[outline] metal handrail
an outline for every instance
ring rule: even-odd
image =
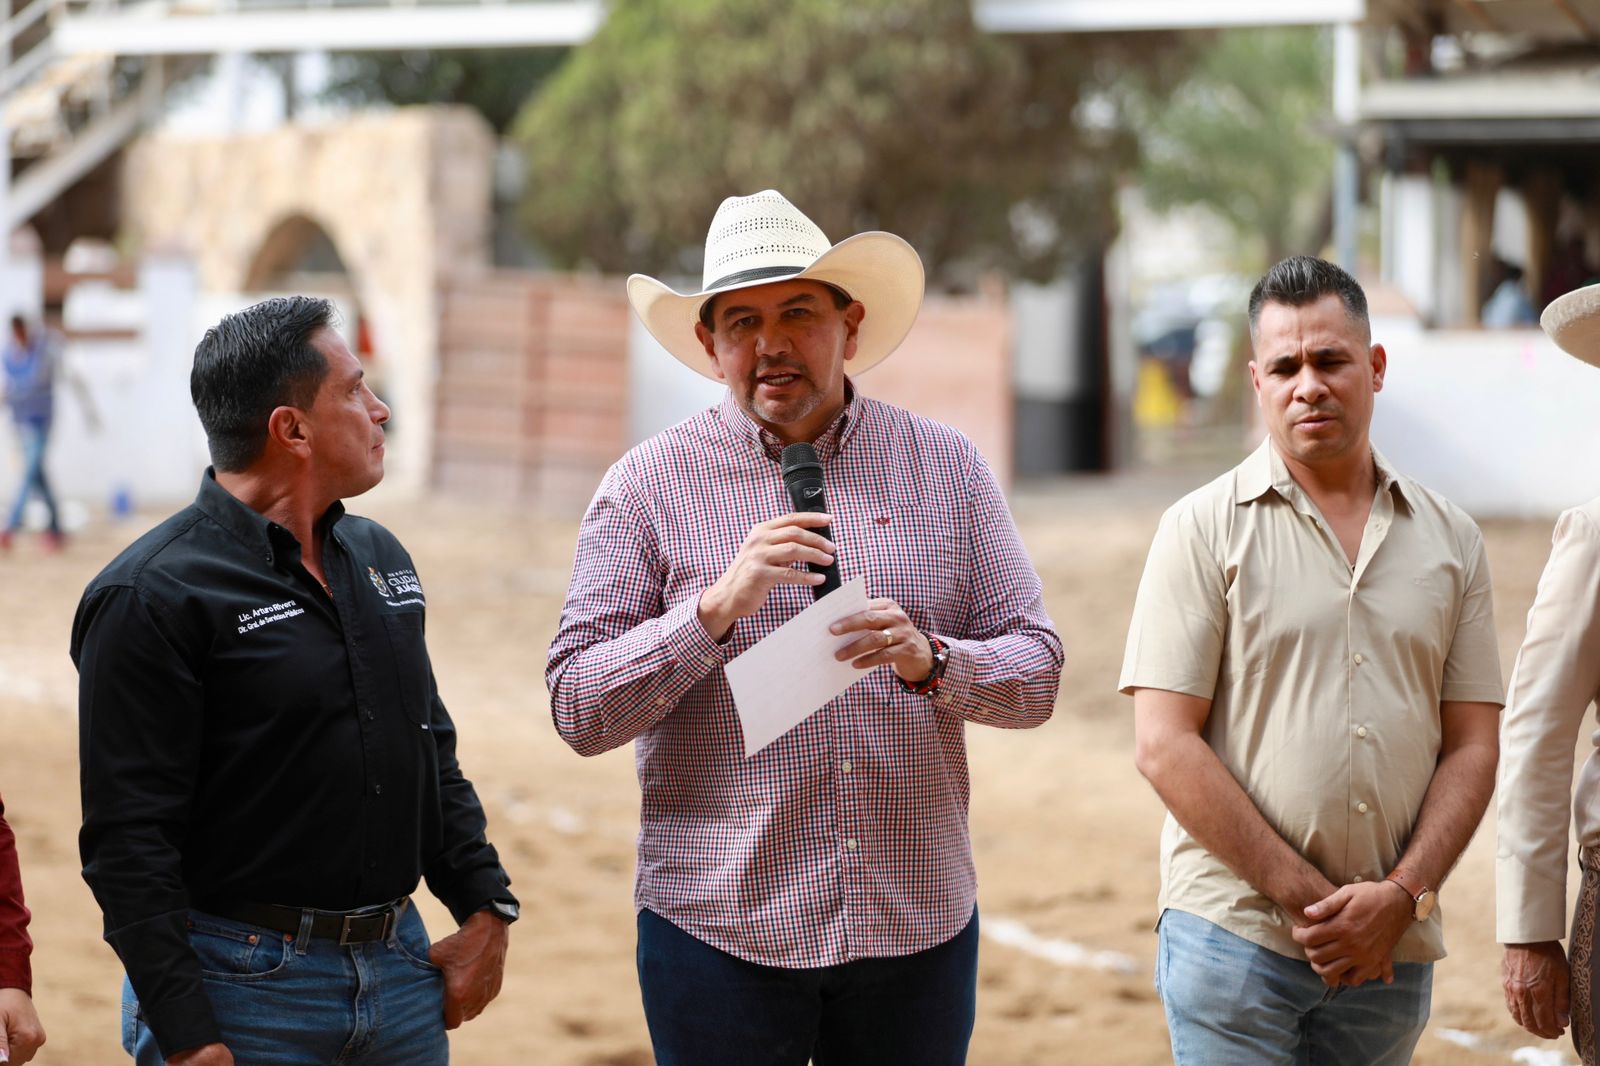
[[[120,0],[34,0],[8,18],[0,18],[0,102],[31,82],[54,60],[69,54],[60,48],[57,39],[61,25],[77,17],[100,17],[122,13],[131,16],[148,13],[165,14],[172,6],[170,0],[145,0],[141,2],[124,2]],[[14,50],[18,41],[29,41],[21,50]],[[42,25],[46,32],[37,32]]]
[[[24,53],[21,59],[10,63],[0,70],[0,101],[34,76],[48,64],[54,54],[51,42],[47,38]]]
[[[12,41],[24,31],[43,18],[58,4],[61,0],[35,0],[21,10],[0,22],[0,55],[8,55],[7,49]]]

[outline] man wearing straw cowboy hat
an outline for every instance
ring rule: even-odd
[[[634,741],[643,797],[636,888],[639,982],[658,1063],[670,1064],[963,1063],[973,1023],[977,957],[974,871],[967,825],[966,721],[1018,729],[1046,721],[1056,696],[1063,653],[1005,501],[982,455],[958,431],[861,395],[850,378],[886,358],[908,333],[920,306],[924,273],[914,249],[893,234],[869,231],[835,244],[777,191],[724,200],[708,230],[702,290],[684,295],[639,274],[627,283],[632,307],[659,342],[690,369],[729,386],[723,402],[637,446],[606,473],[581,527],[570,590],[546,671],[556,729],[579,754],[593,755]],[[799,725],[747,759],[723,665],[809,605],[824,575],[796,567],[801,562],[866,577],[870,608],[835,625],[836,634],[857,634],[837,655],[872,671]],[[810,443],[825,471],[827,513],[793,513],[778,464],[785,445]]]
[[[1574,799],[1572,784],[1574,746],[1587,710],[1600,693],[1600,498],[1564,512],[1556,522],[1551,553],[1540,580],[1510,683],[1502,731],[1502,773],[1498,799],[1497,938],[1505,946],[1502,973],[1506,1005],[1517,1022],[1539,1037],[1554,1038],[1571,1024],[1574,1042],[1586,1066],[1596,1063],[1596,924],[1600,879],[1600,762],[1592,752],[1580,774]],[[1541,325],[1559,347],[1586,363],[1600,364],[1600,284],[1576,290],[1553,301],[1541,316]],[[1567,845],[1573,822],[1580,847],[1581,887],[1572,922],[1569,961],[1559,942],[1568,932],[1566,916]]]

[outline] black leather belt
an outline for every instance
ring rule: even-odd
[[[368,908],[351,912],[312,910],[311,935],[318,938],[333,939],[342,945],[382,941],[388,938],[409,905],[409,896],[378,908]],[[294,935],[299,935],[306,910],[281,905],[248,903],[231,903],[199,908],[204,911],[222,917]]]

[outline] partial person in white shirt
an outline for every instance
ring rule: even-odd
[[[1573,1041],[1585,1065],[1595,1063],[1595,928],[1600,889],[1600,761],[1593,753],[1584,764],[1573,795],[1574,748],[1589,707],[1600,693],[1600,502],[1599,498],[1564,512],[1556,523],[1551,554],[1541,577],[1511,680],[1502,730],[1502,771],[1498,798],[1497,938],[1504,946],[1502,977],[1507,1006],[1515,1020],[1534,1035],[1553,1039],[1571,1024]],[[1561,296],[1546,308],[1540,323],[1558,346],[1587,363],[1600,366],[1600,285],[1592,285]],[[1565,952],[1560,942],[1568,933],[1566,902],[1568,841],[1575,821],[1582,881]]]

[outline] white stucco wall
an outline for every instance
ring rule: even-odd
[[[1373,442],[1400,469],[1479,516],[1549,516],[1600,494],[1600,371],[1566,355],[1538,330],[1425,332],[1405,324],[1374,321],[1374,335],[1390,354],[1385,387],[1377,398]]]

